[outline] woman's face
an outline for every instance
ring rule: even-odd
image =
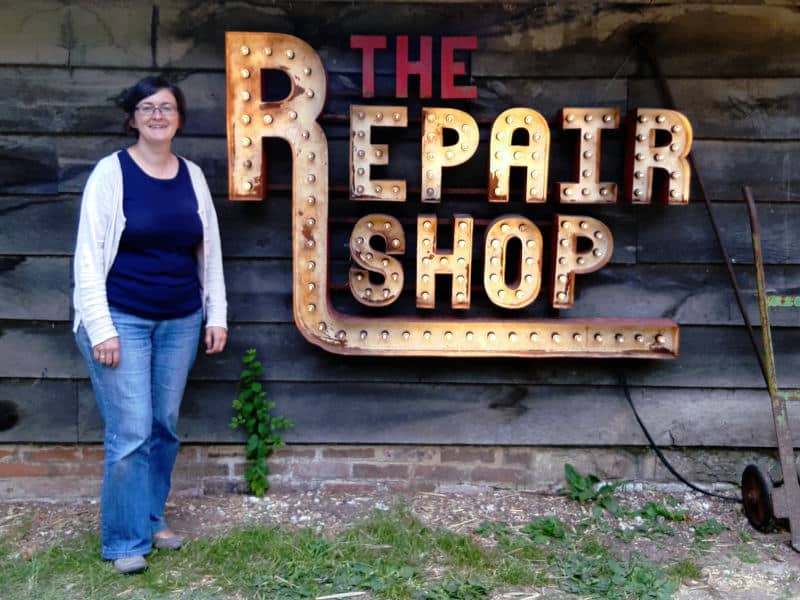
[[[181,119],[175,97],[169,89],[164,88],[151,95],[139,101],[135,108],[134,115],[130,122],[131,127],[138,130],[140,141],[159,144],[171,142],[180,126]]]

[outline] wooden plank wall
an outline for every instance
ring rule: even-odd
[[[285,438],[297,443],[384,443],[603,446],[645,444],[618,386],[620,373],[630,382],[634,399],[659,444],[681,446],[761,447],[774,445],[768,398],[699,195],[687,207],[617,206],[585,210],[609,224],[617,242],[613,262],[597,274],[580,278],[573,316],[669,317],[681,324],[681,355],[674,361],[346,358],[325,353],[302,340],[291,319],[290,196],[277,189],[265,203],[230,203],[226,197],[224,30],[278,31],[296,34],[318,49],[328,70],[329,96],[323,121],[331,146],[331,185],[346,185],[348,124],[341,118],[360,97],[360,54],[349,49],[349,34],[478,35],[479,46],[469,63],[480,97],[464,107],[481,122],[482,149],[470,167],[445,176],[448,187],[485,186],[486,139],[492,118],[513,105],[536,108],[552,123],[562,106],[612,106],[624,113],[634,108],[664,106],[648,67],[632,48],[632,36],[645,35],[669,76],[677,104],[694,124],[694,149],[753,318],[757,318],[748,224],[739,186],[751,184],[759,203],[770,292],[800,295],[800,168],[800,15],[794,2],[569,2],[302,2],[92,1],[34,0],[0,4],[0,413],[0,442],[89,442],[101,439],[102,428],[70,330],[70,267],[81,189],[95,160],[131,142],[121,132],[121,116],[111,103],[124,87],[156,69],[179,81],[189,100],[189,122],[176,148],[203,166],[213,189],[221,222],[231,317],[230,347],[224,355],[197,360],[184,404],[181,433],[186,441],[227,442],[241,439],[227,427],[242,351],[255,346],[266,364],[270,396],[296,426]],[[772,311],[779,380],[783,387],[800,387],[800,309],[784,308]],[[414,185],[419,160],[417,135],[412,128],[392,145],[393,167]],[[347,222],[331,230],[337,302],[355,310],[345,291]],[[553,128],[551,182],[569,179],[573,140]],[[620,132],[605,139],[604,177],[621,183],[624,142]],[[492,214],[481,197],[447,200],[438,210]],[[271,183],[288,184],[288,155],[278,147],[270,161]],[[376,208],[354,207],[341,192],[333,198],[336,214],[353,217]],[[392,91],[392,63],[380,59],[378,89]],[[550,315],[542,295],[526,315]],[[431,210],[410,198],[405,215]],[[475,291],[476,310],[491,311],[484,295]],[[410,289],[397,310],[414,311]],[[410,101],[409,116],[418,120],[420,102]],[[448,105],[436,98],[425,105]]]

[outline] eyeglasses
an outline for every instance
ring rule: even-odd
[[[174,104],[165,103],[160,105],[156,105],[148,103],[145,103],[140,105],[136,106],[136,110],[137,110],[146,116],[150,116],[154,114],[156,110],[160,112],[162,116],[170,118],[177,113],[177,108]]]

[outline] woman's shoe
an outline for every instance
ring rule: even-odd
[[[139,555],[140,556],[134,556],[121,558],[113,560],[114,567],[116,571],[122,574],[133,574],[140,573],[146,570],[149,565],[143,556]]]
[[[153,547],[159,549],[177,550],[181,548],[184,540],[183,536],[178,535],[171,532],[165,535],[159,535],[157,534],[153,536]]]

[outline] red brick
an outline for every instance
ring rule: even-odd
[[[395,446],[391,447],[385,447],[378,450],[377,455],[380,459],[395,462],[427,463],[436,462],[439,457],[439,449],[428,447],[410,447]]]
[[[374,458],[375,456],[376,449],[371,447],[335,447],[331,448],[324,448],[322,451],[322,458],[340,459],[345,458],[368,459]]]
[[[405,481],[390,481],[381,485],[386,489],[393,494],[399,494],[415,492],[434,492],[438,485],[434,482],[413,478]]]
[[[100,492],[101,484],[100,480],[83,477],[61,477],[56,480],[43,477],[21,477],[10,479],[0,479],[0,499],[30,499],[39,500],[53,498],[97,498]]]
[[[87,476],[91,477],[102,478],[103,472],[103,464],[95,462],[77,462],[73,463],[49,463],[49,475],[54,477],[69,476]]]
[[[92,446],[86,446],[82,448],[82,455],[84,461],[93,461],[104,462],[104,450],[102,445],[94,445]]]
[[[291,469],[290,465],[285,463],[276,463],[269,461],[267,464],[270,475],[281,475],[288,474]],[[243,476],[246,469],[249,463],[245,461],[233,464],[233,475],[239,477]]]
[[[243,457],[245,454],[245,447],[242,445],[214,445],[207,448],[207,455],[209,458],[230,457]]]
[[[531,463],[531,453],[530,449],[511,449],[507,448],[502,450],[502,464],[516,466],[529,467]]]
[[[463,482],[469,479],[465,470],[454,466],[446,465],[417,465],[414,470],[413,476],[418,479],[438,481],[455,482]]]
[[[203,450],[197,446],[192,445],[190,446],[181,446],[178,456],[178,461],[193,462],[198,462],[205,458]]]
[[[379,464],[357,463],[352,465],[353,478],[362,479],[375,479],[379,480],[402,479],[408,479],[409,475],[409,465],[397,464]]]
[[[177,463],[173,472],[173,480],[180,479],[198,479],[203,477],[216,476],[228,476],[228,470],[227,465],[223,465],[210,463]]]
[[[473,463],[477,462],[491,464],[495,462],[495,448],[465,447],[446,447],[441,449],[440,454],[442,463]]]
[[[483,482],[495,484],[510,485],[519,485],[526,482],[528,472],[526,470],[500,467],[475,467],[471,473],[471,480],[474,482]]]
[[[307,463],[296,463],[292,465],[292,472],[295,478],[302,480],[346,479],[350,477],[350,465],[346,463],[327,461],[315,461]]]
[[[273,455],[274,457],[284,459],[290,458],[295,459],[299,458],[304,459],[312,459],[316,457],[316,447],[300,446],[286,446],[275,451]]]
[[[246,494],[249,490],[245,479],[213,478],[203,479],[203,492],[210,495],[227,494]]]
[[[368,494],[373,493],[376,491],[378,484],[376,483],[358,482],[325,482],[321,484],[321,488],[326,492],[333,494]]]
[[[31,463],[0,463],[0,478],[13,477],[34,477],[47,476],[49,473],[49,468],[47,464],[41,463],[29,464]]]
[[[55,447],[32,449],[27,449],[22,452],[22,461],[29,462],[66,461],[72,462],[81,461],[81,449],[76,446],[71,447]]]

